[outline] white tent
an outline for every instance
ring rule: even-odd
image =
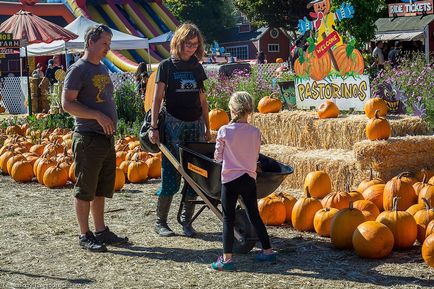
[[[66,26],[64,28],[80,36],[73,40],[66,42],[61,40],[55,41],[49,44],[44,43],[32,44],[27,47],[29,56],[51,55],[58,54],[63,54],[66,50],[68,53],[75,52],[79,52],[84,50],[84,35],[89,26],[99,25],[100,24],[88,19],[83,16],[80,16]],[[148,39],[138,37],[121,32],[117,30],[112,29],[113,35],[111,45],[111,50],[136,49],[148,49],[149,47]]]

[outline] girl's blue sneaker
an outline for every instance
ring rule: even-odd
[[[271,254],[267,254],[262,250],[256,255],[255,260],[261,262],[276,262],[277,258],[277,252],[273,251]]]
[[[218,256],[220,257],[216,261],[211,264],[211,268],[215,270],[222,271],[233,271],[235,270],[235,266],[233,260],[223,261],[223,256]]]

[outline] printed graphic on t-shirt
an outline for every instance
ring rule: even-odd
[[[178,92],[197,92],[199,91],[197,82],[192,72],[174,72],[173,76],[175,81],[177,81],[177,85],[175,91]]]
[[[93,85],[98,89],[98,93],[96,96],[96,101],[97,103],[101,103],[105,101],[105,100],[101,98],[101,94],[102,94],[105,88],[110,82],[111,81],[108,75],[102,74],[98,74],[93,76],[92,81]]]

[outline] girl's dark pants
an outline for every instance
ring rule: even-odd
[[[221,199],[224,219],[223,228],[223,245],[224,253],[232,253],[234,240],[234,230],[235,210],[238,197],[240,194],[246,207],[247,213],[252,224],[261,243],[264,250],[271,248],[268,234],[266,228],[261,219],[259,213],[257,203],[256,181],[246,173],[240,177],[234,180],[224,184],[222,184]]]

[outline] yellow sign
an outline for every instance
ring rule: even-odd
[[[205,170],[197,166],[190,163],[188,163],[187,168],[192,171],[206,178],[208,178],[208,172]]]

